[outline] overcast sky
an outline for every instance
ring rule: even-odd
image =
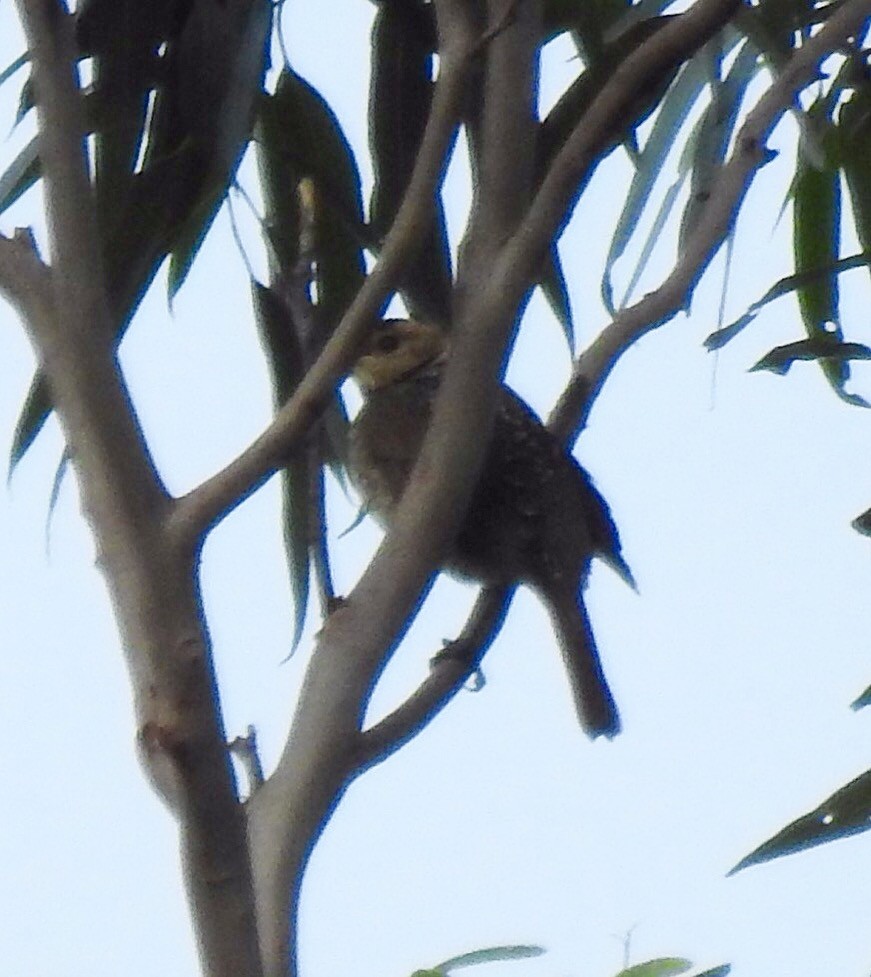
[[[485,661],[485,690],[461,695],[418,739],[352,787],[315,852],[302,900],[303,973],[399,977],[470,949],[502,943],[539,943],[549,952],[538,960],[500,966],[518,977],[607,977],[629,960],[682,954],[703,968],[730,961],[739,977],[867,977],[870,967],[871,837],[858,837],[725,878],[725,872],[756,845],[869,766],[869,716],[848,705],[871,681],[868,604],[871,544],[849,528],[850,520],[871,504],[871,415],[837,401],[813,365],[797,365],[785,379],[746,371],[770,347],[802,337],[796,303],[784,298],[716,358],[700,345],[716,324],[722,266],[718,261],[699,289],[691,317],[680,317],[629,353],[608,382],[576,451],[611,504],[640,592],[636,595],[603,566],[593,571],[588,604],[626,731],[614,742],[588,743],[578,729],[546,616],[531,595],[519,595],[503,633]],[[146,785],[135,759],[128,685],[109,608],[71,478],[64,483],[46,551],[46,511],[61,442],[53,421],[0,497],[0,718],[0,764],[8,797],[0,840],[4,901],[0,967],[13,977],[190,977],[196,958],[179,881],[174,825]],[[269,422],[270,394],[252,320],[246,274],[222,214],[170,315],[162,277],[147,298],[122,351],[125,373],[163,475],[175,493],[188,489],[242,449]],[[277,757],[312,640],[286,665],[292,618],[273,483],[216,530],[204,553],[204,589],[230,734],[257,723],[267,765]],[[366,27],[374,7],[359,0],[299,2],[288,5],[290,58],[338,110],[365,172]],[[626,186],[627,164],[618,155],[595,177],[562,248],[582,345],[608,320],[597,295],[604,255]],[[766,168],[742,213],[726,316],[733,319],[789,268],[788,220],[774,227],[790,175],[790,151]],[[386,711],[419,682],[442,639],[456,634],[475,595],[471,587],[443,580],[384,677],[372,711]],[[528,312],[509,380],[538,410],[547,412],[569,365],[559,326],[537,298]],[[13,314],[0,306],[0,455],[5,456],[33,367],[32,353]],[[347,593],[377,541],[375,527],[363,526],[335,542],[337,584]],[[859,270],[843,278],[847,338],[867,342],[868,276]],[[0,4],[0,68],[22,50],[12,4]],[[563,46],[549,53],[543,99],[577,70]],[[447,188],[452,234],[461,234],[467,193],[457,166]],[[0,231],[38,221],[39,196],[31,194],[0,219]],[[336,536],[352,522],[355,509],[334,486],[329,504]],[[0,120],[11,120],[22,75],[0,88]],[[645,286],[654,287],[670,264],[672,247],[653,260]],[[871,399],[871,372],[858,367],[853,388]],[[26,136],[16,131],[0,149],[4,167]],[[795,133],[784,124],[772,144],[789,148]]]

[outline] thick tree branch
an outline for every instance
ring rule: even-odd
[[[52,263],[50,275],[12,249],[22,244],[3,240],[0,265],[19,259],[30,276],[28,288],[5,287],[21,311],[45,373],[79,483],[83,510],[93,529],[100,565],[107,581],[131,674],[142,754],[153,782],[179,820],[186,883],[205,973],[210,977],[259,977],[260,967],[245,826],[224,741],[209,645],[202,617],[194,549],[178,551],[164,532],[171,503],[155,470],[114,355],[110,313],[102,271],[93,195],[88,174],[81,95],[77,83],[71,18],[59,0],[17,0],[30,51]]]
[[[714,183],[711,195],[676,265],[660,286],[634,305],[620,312],[578,359],[571,381],[556,407],[551,419],[552,429],[562,437],[571,441],[582,428],[596,396],[621,355],[644,335],[667,322],[689,305],[695,287],[732,227],[755,174],[771,157],[765,146],[766,141],[783,116],[794,108],[798,94],[818,77],[820,62],[849,38],[863,32],[871,15],[871,0],[848,0],[793,55],[748,115],[737,135],[733,152]]]
[[[416,608],[447,541],[465,510],[482,458],[482,432],[487,431],[497,399],[501,358],[513,323],[513,310],[500,318],[479,307],[471,292],[456,327],[454,350],[434,410],[430,430],[389,532],[354,590],[326,622],[305,676],[288,741],[275,772],[250,801],[250,832],[257,885],[259,922],[263,930],[267,977],[283,977],[294,955],[288,941],[288,920],[294,923],[299,882],[313,843],[359,765],[360,729],[369,698],[388,656]],[[476,40],[468,28],[468,4],[459,0],[436,0],[442,73],[465,71]],[[490,42],[495,45],[512,40],[509,26]],[[527,44],[537,45],[537,36],[528,35]],[[462,86],[456,91],[458,109]],[[525,84],[533,84],[528,71]],[[528,54],[520,63],[529,64]]]
[[[456,339],[466,331],[497,331],[488,359],[492,366],[501,363],[519,309],[515,308],[491,313],[479,303],[496,258],[527,209],[533,183],[538,72],[538,43],[541,11],[538,4],[513,0],[489,0],[487,5],[488,25],[480,42],[485,59],[480,89],[480,104],[474,107],[476,195],[461,252],[457,291],[457,314],[454,326],[455,356],[463,356]],[[462,634],[449,652],[438,656],[430,675],[409,699],[362,737],[361,762],[364,766],[386,758],[423,728],[452,699],[475,669],[501,626],[510,603],[510,592],[484,589]],[[483,440],[487,428],[478,428],[478,437]]]

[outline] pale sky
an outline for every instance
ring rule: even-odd
[[[352,786],[317,848],[303,889],[301,945],[303,973],[399,977],[471,949],[506,943],[537,943],[549,951],[540,959],[497,966],[515,977],[607,977],[620,969],[627,939],[630,963],[661,955],[687,956],[701,969],[732,961],[735,977],[866,977],[870,969],[871,838],[861,836],[724,878],[725,873],[752,848],[871,765],[868,711],[853,714],[848,705],[871,681],[866,594],[871,583],[871,544],[848,525],[871,501],[871,414],[838,402],[813,365],[797,365],[786,378],[746,371],[767,349],[803,335],[794,299],[776,303],[716,358],[700,346],[716,322],[722,266],[719,260],[698,291],[692,311],[638,344],[611,377],[576,451],[612,506],[640,592],[636,595],[603,566],[593,572],[588,604],[626,731],[615,741],[590,744],[578,730],[549,625],[535,598],[523,593],[485,664],[485,690],[461,694],[415,742]],[[189,977],[196,968],[171,819],[151,793],[134,758],[129,688],[108,603],[70,478],[65,482],[45,545],[46,504],[62,444],[53,422],[0,497],[0,718],[0,763],[9,796],[0,841],[4,902],[0,968],[13,977]],[[123,350],[124,370],[162,472],[174,492],[184,491],[239,452],[268,422],[271,398],[252,320],[246,276],[222,214],[170,316],[162,276],[144,304]],[[230,735],[257,724],[267,768],[280,748],[317,622],[287,665],[292,618],[273,483],[219,527],[205,549],[204,588]],[[375,8],[358,0],[297,0],[287,41],[294,64],[336,107],[365,171],[366,26]],[[789,175],[789,149],[758,180],[741,219],[726,317],[732,320],[789,268],[788,220],[773,230]],[[607,321],[597,291],[609,234],[624,195],[627,166],[618,156],[598,174],[562,247],[582,345]],[[466,586],[442,580],[384,678],[372,709],[386,711],[422,679],[430,655],[460,628],[475,592]],[[568,362],[560,330],[542,301],[532,302],[509,380],[539,410],[547,412]],[[34,363],[23,330],[3,305],[0,457],[5,457]],[[374,547],[378,530],[364,525],[335,543],[337,587],[347,593]],[[867,342],[868,272],[855,270],[842,280],[847,338]],[[11,3],[0,6],[0,69],[22,50]],[[0,231],[39,220],[33,193],[0,218]],[[329,502],[336,536],[351,523],[356,509],[335,489]],[[462,233],[462,171],[448,183],[452,234]],[[550,55],[545,87],[576,70],[563,47]],[[0,88],[0,120],[11,120],[22,75]],[[655,287],[672,258],[669,246],[652,263],[643,288]],[[859,366],[853,388],[871,399],[871,372]],[[4,167],[24,139],[16,132],[0,149]],[[783,125],[771,144],[789,148],[793,130]],[[631,274],[631,258],[618,266],[618,281]]]

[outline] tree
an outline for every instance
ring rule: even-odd
[[[773,352],[764,365],[784,370],[797,358],[816,358],[831,385],[845,398],[849,363],[867,352],[829,327],[837,313],[836,185],[844,169],[864,245],[862,159],[864,64],[860,46],[869,6],[855,1],[814,10],[699,1],[680,17],[656,16],[628,29],[622,3],[587,11],[553,4],[382,4],[376,18],[372,132],[377,184],[365,223],[357,175],[337,123],[315,91],[290,70],[261,94],[270,10],[265,3],[162,5],[84,3],[73,23],[55,3],[21,1],[32,79],[22,106],[35,104],[41,136],[6,172],[4,203],[41,177],[49,219],[50,271],[27,233],[6,237],[0,256],[2,290],[21,314],[47,378],[32,389],[13,448],[16,461],[32,444],[50,401],[57,411],[110,591],[133,682],[139,740],[151,778],[180,823],[187,887],[206,973],[283,973],[303,868],[327,818],[353,779],[405,743],[461,688],[478,661],[443,658],[417,692],[363,733],[359,726],[377,678],[413,612],[472,488],[506,347],[531,287],[540,282],[569,333],[571,320],[555,241],[596,165],[613,150],[635,152],[633,130],[660,104],[684,113],[710,77],[720,77],[687,151],[695,184],[684,217],[679,261],[660,287],[619,312],[579,358],[552,424],[562,437],[573,438],[620,355],[686,305],[700,276],[730,232],[750,180],[766,159],[766,138],[816,76],[823,57],[847,44],[843,66],[806,115],[807,138],[794,187],[798,279],[784,284],[798,290],[807,338]],[[261,160],[270,278],[253,290],[281,407],[268,431],[218,474],[174,500],[158,474],[116,364],[115,346],[147,285],[168,254],[170,294],[178,292],[252,132]],[[327,615],[280,762],[242,807],[230,765],[198,585],[199,554],[207,534],[272,474],[286,467],[285,521],[300,627],[312,571]],[[441,319],[453,307],[454,356],[427,449],[432,478],[412,482],[399,518],[356,588],[336,607],[323,557],[322,462],[340,459],[343,413],[333,394],[367,328],[395,290],[410,310]],[[474,164],[476,194],[451,295],[444,217],[433,201],[460,121],[464,121]],[[568,28],[583,50],[585,69],[540,125],[533,115],[536,52],[545,39]],[[501,621],[502,595],[483,594],[464,638],[481,655]],[[774,67],[774,78],[737,129],[740,100],[760,68],[759,50]],[[95,87],[82,99],[69,69],[80,53],[93,57]],[[658,163],[652,151],[640,158],[631,202],[642,202]],[[92,188],[80,143],[84,130],[94,131]],[[433,49],[439,53],[437,84],[427,75]],[[311,276],[316,282],[316,309],[305,302]],[[378,258],[364,277],[363,247]],[[611,258],[618,257],[626,231],[615,234]]]

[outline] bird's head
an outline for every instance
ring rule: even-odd
[[[440,360],[447,354],[448,342],[444,332],[436,326],[414,320],[386,320],[376,326],[366,343],[353,371],[354,378],[364,391],[376,390],[397,382]]]

